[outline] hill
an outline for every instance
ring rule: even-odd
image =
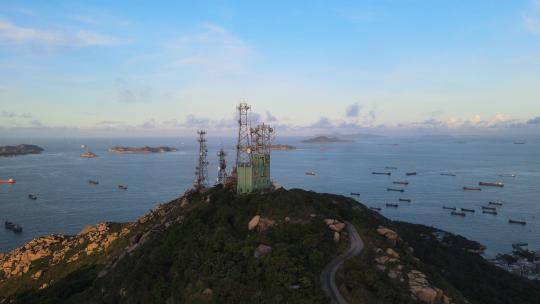
[[[179,199],[159,206],[133,223],[103,223],[85,229],[75,236],[54,235],[38,238],[8,254],[0,256],[0,303],[285,303],[329,303],[321,288],[320,276],[323,269],[332,259],[349,248],[349,236],[346,230],[335,228],[336,220],[354,225],[365,245],[359,255],[346,261],[336,274],[337,286],[346,300],[352,303],[468,303],[508,303],[535,303],[540,293],[540,285],[515,277],[484,262],[478,254],[471,252],[478,244],[447,233],[443,238],[439,231],[424,226],[393,222],[368,209],[351,198],[296,189],[290,190],[279,189],[265,194],[236,195],[232,189],[218,187],[203,193],[189,192]]]

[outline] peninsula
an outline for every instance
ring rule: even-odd
[[[147,146],[143,147],[130,147],[116,146],[109,149],[110,152],[121,154],[140,154],[155,153],[159,153],[176,152],[177,150],[176,148],[172,147],[168,147],[164,146],[160,147],[151,147]]]
[[[0,157],[5,157],[16,156],[32,154],[41,154],[41,152],[45,150],[44,149],[36,145],[20,144],[21,145],[11,146],[0,146]]]
[[[350,303],[421,303],[425,304],[466,303],[537,303],[540,293],[540,283],[524,279],[491,265],[477,253],[483,248],[477,243],[452,234],[421,225],[391,221],[351,198],[296,189],[287,190],[282,188],[267,192],[237,195],[235,189],[218,186],[204,191],[189,190],[181,197],[165,204],[159,204],[149,213],[130,223],[103,223],[86,227],[77,235],[51,235],[40,237],[8,253],[0,253],[0,303],[307,303],[326,303],[337,298]]]
[[[312,138],[300,141],[303,143],[314,143],[318,144],[337,143],[349,143],[354,142],[353,140],[341,139],[337,137],[333,136],[317,136]]]

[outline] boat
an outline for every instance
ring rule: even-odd
[[[470,212],[474,213],[476,211],[474,209],[462,208],[460,208],[462,212]]]
[[[372,175],[386,175],[390,176],[391,174],[391,172],[372,172]]]
[[[446,210],[451,210],[455,211],[456,209],[456,207],[452,207],[444,206],[442,208]]]
[[[398,201],[403,202],[409,202],[410,204],[411,200],[412,199],[399,198]]]
[[[469,187],[465,186],[464,185],[463,190],[470,191],[481,191],[481,188],[475,187]]]
[[[410,182],[404,181],[394,181],[393,184],[408,185],[409,183]]]
[[[88,182],[89,184],[98,185],[99,183],[99,181],[93,180],[89,180]]]
[[[316,173],[312,171],[307,171],[309,172],[305,172],[305,174],[311,176],[315,176],[316,174]]]
[[[482,213],[487,214],[497,215],[497,211],[489,210],[482,210]]]
[[[502,202],[498,201],[491,201],[490,200],[489,205],[502,206],[503,204]]]
[[[509,177],[514,178],[517,176],[514,174],[500,174],[499,177]]]
[[[451,213],[452,215],[461,216],[465,217],[467,215],[463,212],[453,211]]]
[[[86,146],[88,145],[83,144],[82,143],[80,147],[83,149],[88,147]]]
[[[450,173],[442,173],[439,175],[444,176],[456,176],[456,174]]]
[[[5,222],[5,228],[14,232],[18,233],[22,232],[22,227],[19,225],[12,222],[6,221]]]
[[[399,169],[396,167],[386,166],[385,169],[395,170]]]
[[[482,186],[501,187],[504,187],[504,184],[501,182],[479,182],[479,185]]]
[[[417,172],[408,172],[404,175],[408,176],[412,176],[417,175]]]
[[[371,210],[377,211],[381,211],[381,208],[377,207],[370,207]]]
[[[125,185],[120,184],[119,186],[118,184],[118,188],[122,190],[126,190],[129,188]]]
[[[28,194],[28,198],[33,200],[37,200],[37,195],[35,194]]]
[[[356,196],[360,196],[360,193],[355,192],[351,192],[350,195]]]
[[[94,158],[98,157],[98,155],[92,152],[88,151],[80,155],[81,158]]]
[[[526,143],[524,142],[514,142],[514,144],[518,145],[522,145]]]
[[[526,221],[521,220],[517,220],[509,219],[508,223],[509,222],[511,224],[517,224],[526,225]]]
[[[498,210],[494,207],[484,206],[480,207],[484,210],[489,210],[494,211]]]
[[[0,184],[14,184],[17,182],[12,178],[10,178],[6,180],[0,180]]]
[[[403,194],[404,190],[404,189],[389,188],[387,188],[387,191],[389,191],[402,192]]]
[[[398,206],[398,204],[388,203],[386,203],[387,208],[388,207],[392,207],[397,208]]]

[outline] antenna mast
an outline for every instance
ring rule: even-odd
[[[198,164],[196,167],[196,171],[195,173],[196,177],[194,185],[196,189],[204,189],[207,185],[208,174],[207,165],[208,167],[207,154],[208,152],[205,135],[206,135],[206,131],[200,129],[197,133],[199,136],[198,140],[199,144],[199,151]]]
[[[246,167],[251,165],[251,153],[250,134],[250,130],[248,120],[248,113],[251,107],[245,103],[241,103],[237,108],[239,112],[239,121],[238,119],[239,126],[239,130],[238,137],[237,146],[236,167]]]
[[[226,154],[222,147],[217,155],[218,155],[219,159],[218,172],[218,174],[216,182],[218,184],[225,184],[225,181],[227,177],[226,166]]]

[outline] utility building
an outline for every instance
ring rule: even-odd
[[[239,115],[239,129],[237,146],[236,173],[237,193],[241,194],[254,192],[264,190],[271,189],[270,161],[271,143],[274,136],[274,129],[264,123],[253,128],[250,127],[249,116],[250,106],[242,102],[238,107]]]

